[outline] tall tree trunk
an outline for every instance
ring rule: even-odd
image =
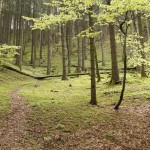
[[[34,34],[34,39],[33,37],[34,41],[34,45],[33,48],[34,46],[33,51],[33,68],[37,67],[36,66],[36,35],[37,33],[35,29]]]
[[[42,44],[42,39],[43,41],[42,37],[42,33],[43,33],[41,29],[40,31],[40,41],[39,48],[40,52],[40,56],[39,60],[40,58],[39,65],[40,66],[41,66],[42,58],[42,47],[43,49]]]
[[[51,71],[51,33],[49,29],[48,34],[48,55],[47,68],[47,75],[49,75]]]
[[[81,71],[81,50],[80,43],[81,45],[80,40],[80,39],[81,38],[77,37],[77,42],[78,56],[78,63],[77,72],[80,73]],[[77,34],[81,33],[80,32],[80,22],[81,21],[77,20]]]
[[[8,39],[10,46],[12,43],[11,44],[12,35],[12,17],[14,17],[10,14],[9,29],[9,41]]]
[[[105,57],[103,44],[104,42],[104,35],[103,31],[104,32],[102,27],[101,31],[100,40],[100,44],[102,57],[102,66],[105,66]]]
[[[110,23],[109,26],[110,39],[111,53],[111,60],[112,70],[112,74],[110,84],[118,84],[119,82],[119,74],[118,67],[117,56],[116,47],[115,34],[114,25]]]
[[[37,67],[36,66],[36,30],[32,30],[32,44],[31,57],[31,64],[33,64],[33,68]],[[36,16],[36,3],[34,0],[33,7],[33,15],[32,13],[34,19]],[[34,26],[34,21],[33,24]]]
[[[21,47],[19,51],[19,64],[20,72],[22,69],[22,64],[23,58],[24,44],[24,22],[22,18],[21,23]]]
[[[16,38],[16,42],[15,40],[16,43],[15,43],[18,47],[20,44],[20,36],[19,32],[20,28],[20,6],[19,8],[20,4],[20,1],[18,0],[16,2],[16,9],[18,13],[18,16],[16,13],[16,33],[15,31],[16,35],[15,34]],[[16,55],[16,61],[15,65],[20,66],[20,56],[18,55]],[[19,49],[18,52],[19,53],[20,53]]]
[[[62,80],[67,80],[67,73],[66,60],[66,56],[65,43],[65,31],[64,26],[65,25],[61,24],[61,36],[62,50],[62,61],[63,69]]]
[[[97,53],[96,46],[95,49],[95,58],[96,70],[97,78],[97,82],[100,82],[101,80],[99,69],[98,62]]]
[[[104,49],[102,41],[101,42],[101,46],[102,58],[102,66],[105,66],[105,58]]]
[[[85,36],[82,40],[82,71],[85,71],[85,67],[86,53],[86,38]]]
[[[0,35],[2,35],[2,30],[3,24],[2,26],[3,22],[2,11],[3,4],[2,6],[2,1],[0,1]],[[2,42],[3,40],[2,41],[2,36],[0,36],[0,44],[4,43]]]
[[[13,31],[13,45],[17,44],[16,43],[16,20],[17,18],[15,13],[14,18]]]
[[[90,103],[93,105],[96,105],[97,104],[96,95],[96,88],[95,73],[95,48],[94,37],[91,37],[89,38],[90,42],[90,51],[91,67],[91,99]],[[94,23],[94,21],[92,17],[93,6],[92,5],[89,9],[89,25],[90,31],[88,32],[92,33],[94,31],[92,31]]]
[[[141,14],[139,13],[137,17],[138,23],[139,36],[143,37],[141,38],[140,37],[140,42],[142,46],[142,49],[145,49],[144,48],[144,39],[143,38],[144,38],[142,30],[142,23]],[[143,62],[141,65],[141,77],[146,77],[145,65]],[[141,50],[141,54],[143,59],[145,59],[145,52],[143,50]]]
[[[87,57],[86,54],[86,34],[83,35],[85,35],[82,39],[82,71],[85,71],[85,61]],[[87,22],[85,21],[86,17],[84,17],[82,23],[82,29],[83,31],[86,30],[86,26]]]
[[[148,18],[146,18],[146,23],[147,33],[147,37],[150,38],[150,26]]]
[[[110,84],[118,84],[119,80],[119,76],[118,65],[117,58],[116,45],[115,36],[115,32],[114,25],[110,23],[109,22],[109,27],[110,41],[111,55],[111,60],[112,70],[112,74]],[[107,5],[111,5],[111,0],[107,0]]]
[[[126,28],[124,34],[124,42],[123,47],[124,61],[124,74],[122,88],[119,101],[118,102],[115,106],[114,109],[117,110],[119,109],[119,107],[121,104],[123,100],[125,88],[126,83],[126,79],[127,67],[127,57],[126,50],[127,36],[128,25],[126,23]]]
[[[32,33],[32,39],[31,52],[31,59],[30,63],[33,64],[34,56],[34,32],[33,29],[31,35]]]
[[[72,23],[70,20],[67,24],[66,31],[66,42],[68,54],[68,73],[71,73],[71,61],[72,47]]]

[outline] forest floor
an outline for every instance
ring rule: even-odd
[[[14,73],[11,77],[7,77],[7,87],[3,86],[3,82],[1,85],[5,90],[8,89],[10,90],[6,93],[2,90],[1,106],[8,108],[2,111],[0,106],[0,116],[2,120],[0,124],[0,150],[150,150],[150,92],[149,79],[147,78],[143,80],[138,77],[138,74],[134,80],[132,75],[128,75],[127,87],[125,97],[125,101],[117,112],[113,108],[115,103],[118,99],[121,86],[109,87],[105,84],[107,77],[104,76],[102,83],[97,83],[97,91],[98,106],[92,106],[88,104],[88,101],[90,96],[89,83],[90,85],[89,77],[84,76],[84,77],[73,78],[67,81],[62,81],[58,78],[41,81],[36,81],[22,76],[14,77],[18,74]],[[5,104],[3,100],[6,95],[10,98],[10,102]],[[14,87],[9,86],[17,80],[19,80]],[[6,81],[6,76],[1,76],[1,81],[4,77]]]

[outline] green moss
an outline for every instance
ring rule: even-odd
[[[65,81],[63,81],[58,78],[47,80],[41,82],[37,82],[31,86],[27,86],[22,89],[21,94],[22,96],[26,98],[26,99],[33,108],[34,110],[33,114],[31,114],[30,121],[33,122],[36,120],[43,120],[44,122],[43,128],[50,128],[55,129],[58,124],[63,124],[64,126],[64,131],[73,131],[80,128],[85,128],[89,127],[97,122],[105,122],[110,120],[112,116],[111,115],[107,113],[103,113],[103,109],[102,111],[100,107],[93,107],[89,105],[88,104],[90,96],[90,89],[89,91],[90,83],[90,77],[88,76],[84,76],[82,77],[76,78]],[[101,101],[99,98],[99,103],[101,103]],[[36,118],[35,120],[32,118]]]
[[[97,123],[106,124],[113,120],[115,118],[114,114],[108,113],[105,108],[111,105],[113,110],[113,105],[117,102],[119,98],[122,85],[113,86],[109,86],[105,84],[107,80],[107,75],[103,75],[102,83],[97,83],[97,94],[98,106],[92,106],[88,103],[90,100],[90,76],[84,76],[70,79],[66,81],[63,81],[59,78],[52,78],[42,81],[36,81],[34,84],[26,86],[22,89],[21,94],[29,103],[32,107],[34,111],[30,116],[29,122],[33,125],[37,123],[37,120],[41,120],[42,124],[41,127],[44,130],[48,129],[49,130],[56,130],[58,125],[63,125],[62,131],[67,132],[71,132],[80,129],[89,128]],[[139,75],[131,74],[127,74],[127,81],[125,94],[124,101],[123,105],[129,105],[128,99],[133,99],[135,96],[144,98],[146,97],[150,97],[149,91],[150,87],[148,84],[150,80],[149,78],[141,79]],[[131,101],[130,104],[135,103]]]

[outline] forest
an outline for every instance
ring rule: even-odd
[[[0,0],[0,150],[150,150],[150,0]]]

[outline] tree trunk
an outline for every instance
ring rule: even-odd
[[[22,18],[21,23],[21,47],[19,51],[19,67],[21,72],[22,68],[22,63],[23,57],[23,53],[24,49],[23,51],[24,47],[24,22]]]
[[[95,48],[95,57],[96,69],[97,78],[97,82],[100,82],[101,81],[101,77],[100,76],[98,62],[97,53],[96,46]]]
[[[119,80],[119,76],[118,65],[117,58],[116,45],[115,36],[115,32],[114,25],[110,23],[109,22],[109,27],[110,41],[111,55],[111,59],[112,71],[112,75],[111,79],[110,84],[118,84]],[[107,5],[111,5],[111,0],[107,0]]]
[[[0,2],[0,35],[2,35],[2,31],[3,23],[3,16],[2,18],[3,14],[2,16],[2,10],[3,4],[1,0]],[[4,43],[3,42],[2,36],[0,36],[0,44]]]
[[[142,37],[141,39],[140,37],[140,42],[143,50],[144,46],[144,39],[143,38],[144,38],[142,30],[142,23],[141,14],[138,14],[137,18],[138,22],[138,24],[139,36]],[[145,65],[143,62],[141,65],[141,77],[146,77]],[[143,59],[145,59],[145,53],[142,49],[141,51],[141,54]]]
[[[86,34],[83,35],[85,35],[82,39],[82,71],[85,71],[85,61],[87,56],[86,55]],[[85,20],[86,19],[85,16],[83,21],[82,22],[83,26],[82,24],[83,31],[86,30],[86,26],[87,22]]]
[[[16,43],[16,15],[15,13],[14,18],[13,31],[13,45],[17,44]]]
[[[49,29],[48,34],[48,55],[47,68],[47,75],[50,75],[51,67],[51,33]]]
[[[85,67],[86,53],[86,38],[85,36],[82,40],[82,71],[85,71]]]
[[[96,105],[97,104],[96,95],[96,88],[95,73],[95,48],[94,37],[91,37],[89,38],[90,42],[90,51],[91,67],[91,99],[90,103],[93,105]],[[88,32],[92,33],[94,31],[92,31],[94,23],[94,21],[91,15],[92,15],[93,6],[92,5],[89,9],[89,23],[90,31]]]
[[[150,27],[148,26],[150,26],[148,18],[146,18],[146,22],[147,34],[148,40],[150,37]]]
[[[33,68],[37,67],[36,66],[36,31],[34,29],[33,33],[34,31],[33,38]]]
[[[77,41],[78,55],[78,63],[77,72],[80,73],[81,71],[81,50],[80,43],[80,39],[81,38],[77,37]],[[77,21],[77,34],[81,33],[80,32],[80,23],[78,19]]]
[[[63,71],[62,80],[67,80],[67,73],[66,60],[66,56],[65,43],[65,31],[64,26],[65,25],[61,24],[61,36],[62,50],[62,57]]]
[[[116,47],[115,34],[114,25],[110,23],[109,26],[110,39],[111,53],[111,57],[112,71],[112,75],[111,79],[110,84],[118,84],[119,82],[119,74],[118,67],[117,56]]]
[[[70,20],[67,24],[66,31],[66,42],[68,54],[68,73],[71,73],[71,61],[72,47],[72,23]]]
[[[41,66],[42,58],[42,33],[43,33],[41,29],[40,31],[40,41],[39,48],[40,52],[40,56],[39,60],[40,58],[39,65],[40,66]]]
[[[122,88],[119,101],[118,102],[115,106],[114,109],[117,110],[119,109],[119,107],[121,104],[123,100],[125,88],[126,83],[126,79],[127,65],[127,59],[126,48],[126,44],[127,40],[126,42],[127,38],[127,30],[128,28],[126,24],[126,31],[124,35],[124,43],[123,47],[124,61],[124,74]]]
[[[105,66],[105,59],[104,50],[103,43],[104,41],[103,30],[101,30],[102,32],[100,36],[100,43],[102,56],[102,66]]]

